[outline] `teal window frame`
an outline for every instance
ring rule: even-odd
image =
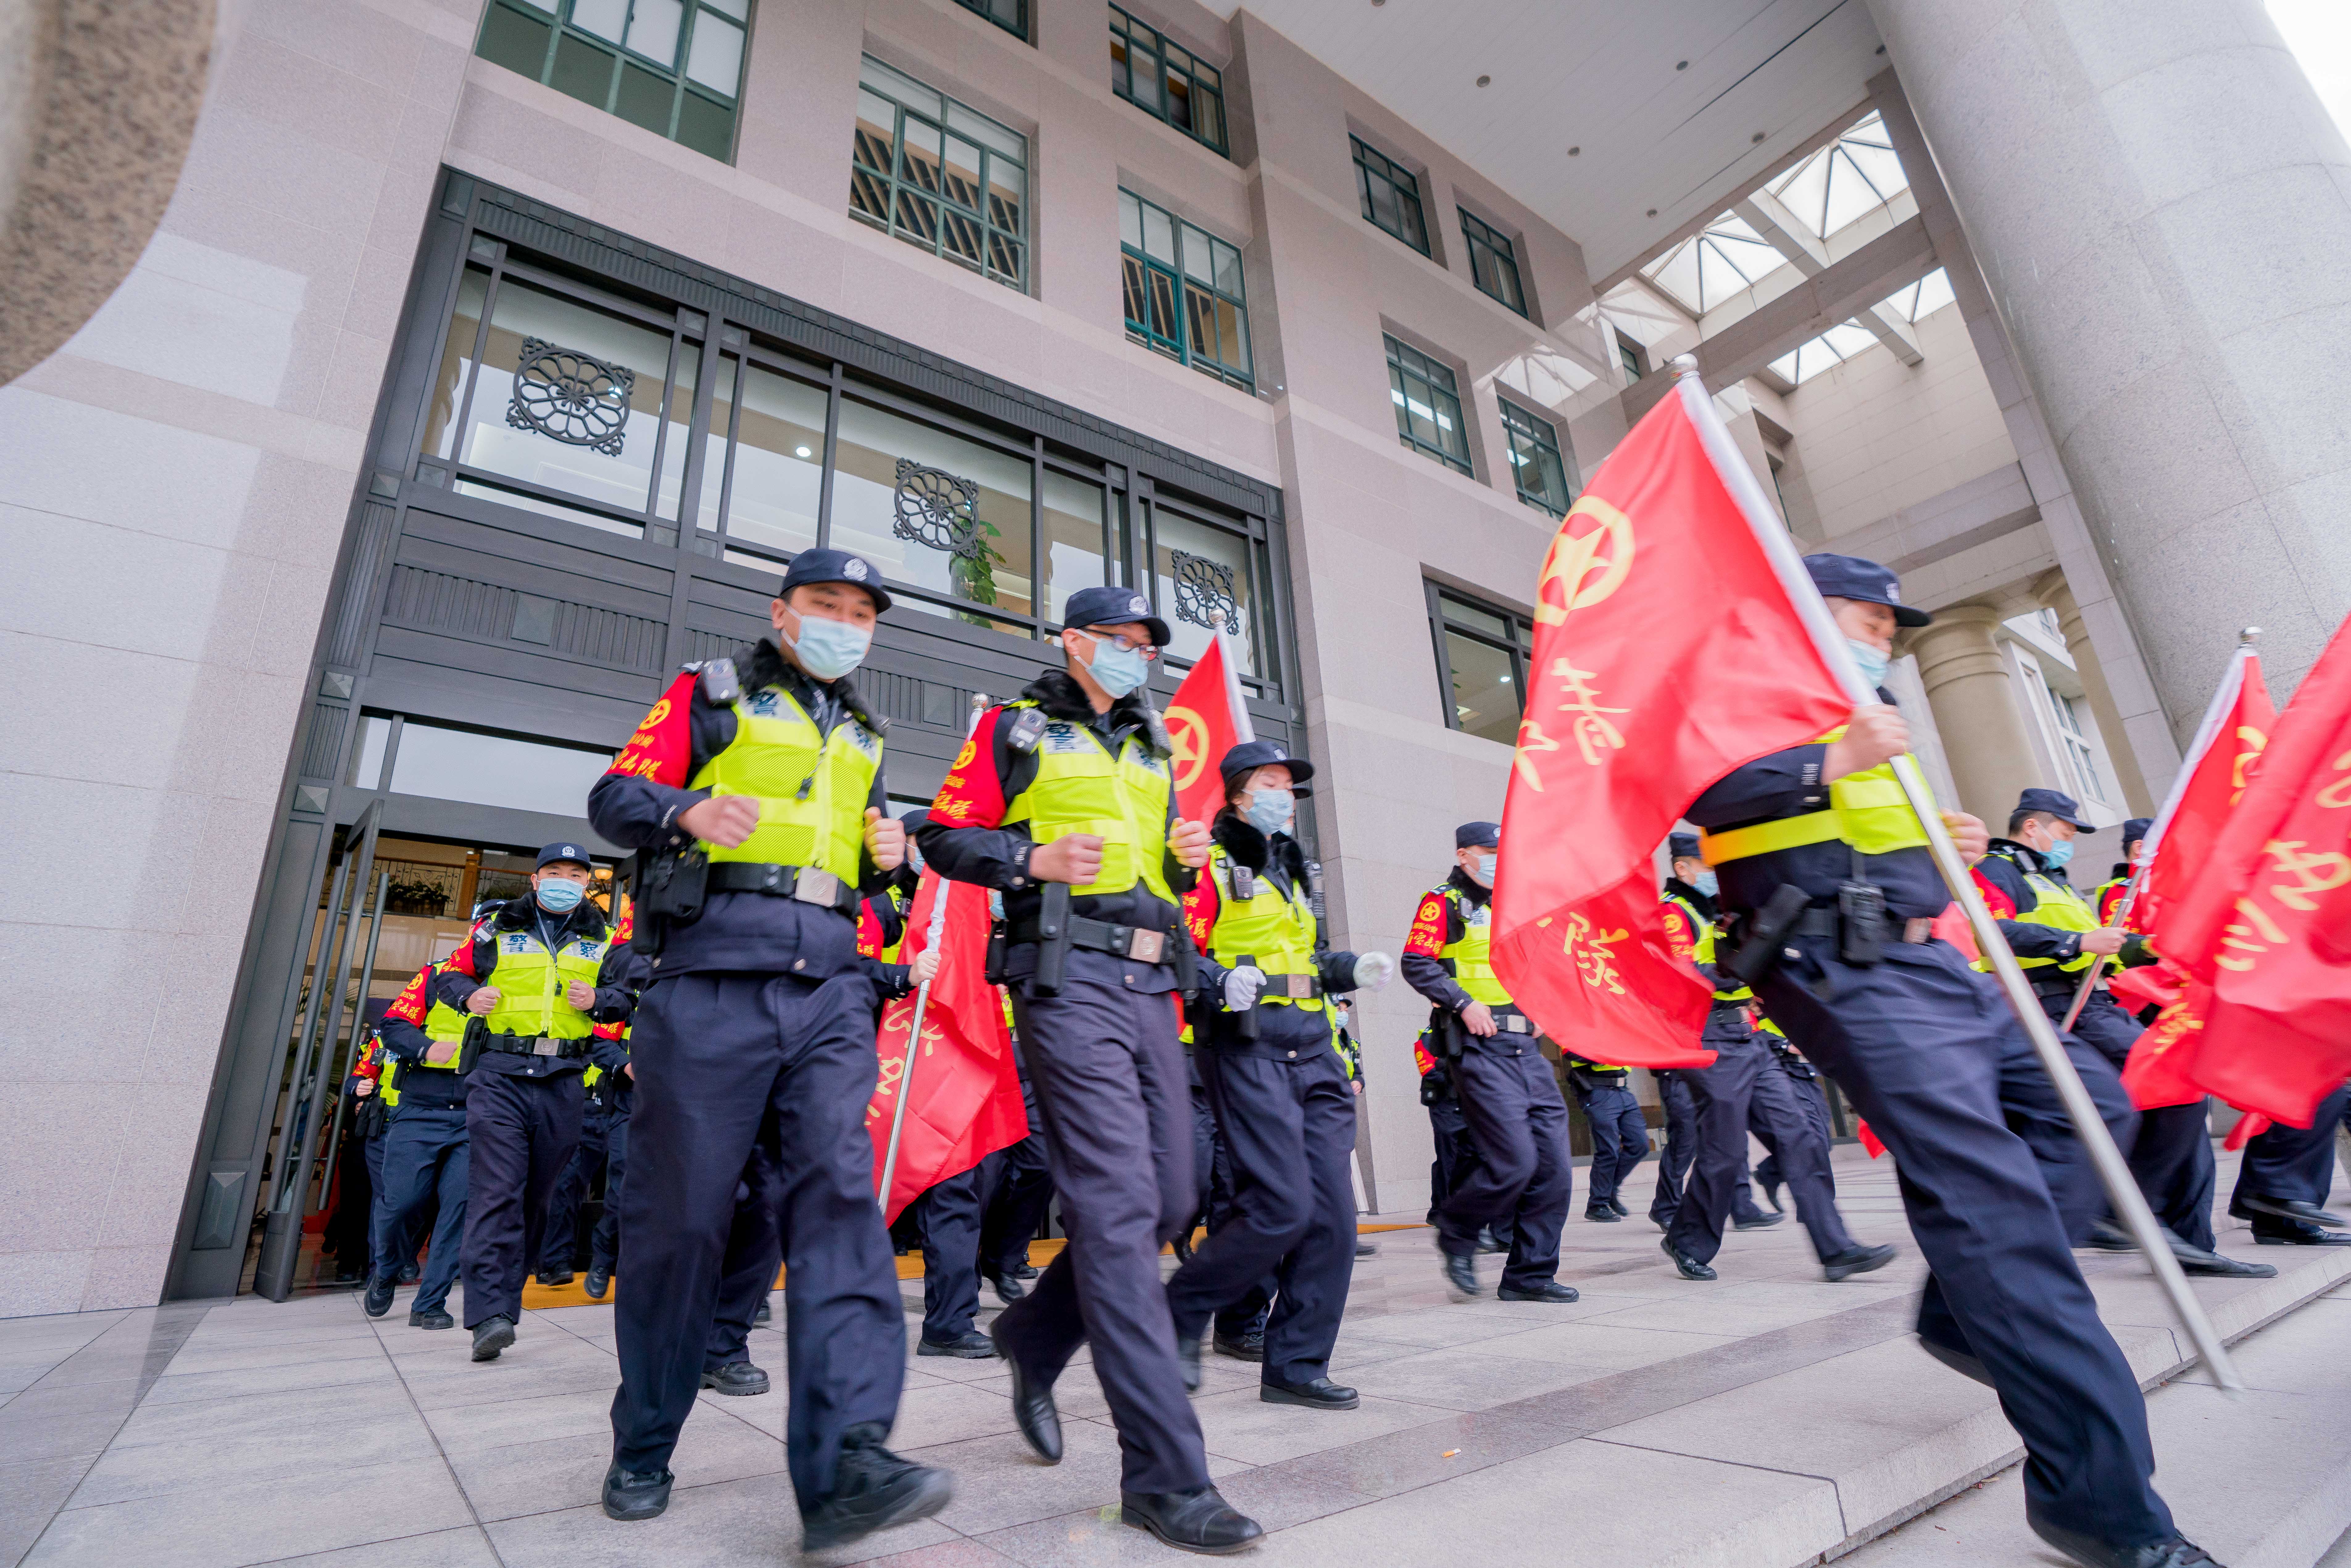
[[[1506,435],[1519,499],[1555,518],[1562,518],[1573,499],[1574,481],[1555,427],[1549,420],[1515,403],[1511,399],[1497,397]]]
[[[1463,474],[1474,476],[1457,379],[1449,367],[1390,334],[1383,333],[1400,444]],[[1447,445],[1445,434],[1449,417],[1453,443]]]
[[[1249,393],[1255,391],[1242,259],[1240,249],[1123,187],[1120,191],[1122,279],[1126,327],[1130,339]]]
[[[861,64],[858,123],[853,135],[850,216],[1022,293],[1028,292],[1026,221],[1031,201],[1028,138],[869,55]],[[890,142],[883,147],[867,128],[880,120],[875,106],[891,115]],[[1006,201],[998,182],[1008,167],[1017,182],[1017,198]],[[970,178],[957,172],[958,165],[968,166]]]
[[[721,162],[734,161],[744,75],[747,65],[753,0],[488,0],[476,39],[475,54]],[[659,29],[674,16],[667,61],[637,47],[663,36]],[[731,51],[734,66],[732,88],[724,90],[708,78],[720,75]]]
[[[1416,175],[1351,134],[1350,139],[1364,219],[1426,256],[1432,255]]]
[[[1113,88],[1114,94],[1223,156],[1230,157],[1221,72],[1114,4],[1108,6]]]
[[[956,0],[962,7],[981,16],[1024,41],[1029,41],[1029,0]]]
[[[1464,209],[1458,207],[1475,285],[1480,291],[1523,317],[1530,315],[1511,239]]]

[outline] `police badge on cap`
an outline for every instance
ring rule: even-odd
[[[1155,645],[1165,646],[1172,640],[1165,622],[1151,614],[1146,598],[1124,586],[1099,586],[1081,589],[1071,595],[1064,611],[1065,625],[1077,628],[1139,623],[1148,628]]]

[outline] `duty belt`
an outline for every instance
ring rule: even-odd
[[[1512,1010],[1506,1010],[1489,1006],[1489,1011],[1499,1033],[1531,1035],[1540,1033],[1533,1022],[1521,1013]]]
[[[1311,999],[1322,997],[1324,993],[1319,977],[1310,974],[1266,974],[1259,999]]]
[[[564,1059],[582,1058],[588,1055],[590,1043],[587,1039],[567,1039],[497,1034],[490,1034],[483,1043],[483,1049],[507,1053],[528,1056]]]
[[[1787,935],[1836,938],[1840,936],[1840,915],[1834,906],[1817,905],[1804,910]],[[1911,945],[1924,944],[1933,939],[1933,917],[1908,917],[1897,926],[1889,920],[1886,934],[1890,939]]]
[[[1072,915],[1068,920],[1070,945],[1152,965],[1169,963],[1168,933]],[[1008,941],[1014,946],[1040,943],[1045,939],[1040,921],[1032,920],[1011,925]]]
[[[831,873],[811,868],[756,862],[719,862],[708,866],[707,890],[759,893],[829,908],[854,916],[863,899],[858,888]]]

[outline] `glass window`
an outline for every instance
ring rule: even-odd
[[[1109,7],[1110,47],[1114,93],[1218,152],[1228,153],[1220,72],[1114,5]]]
[[[1876,336],[1856,321],[1848,319],[1768,364],[1767,370],[1792,385],[1801,384],[1880,343]]]
[[[1532,643],[1532,625],[1524,617],[1479,603],[1430,583],[1428,599],[1440,677],[1448,690],[1446,716],[1447,727],[1515,747],[1522,707],[1526,660]]]
[[[1131,339],[1244,391],[1254,391],[1242,263],[1239,249],[1123,189],[1119,192],[1126,325]]]
[[[892,581],[1022,614],[1035,613],[1030,511],[1033,464],[1029,453],[1007,453],[848,397],[841,402],[837,465],[829,544],[865,556]],[[992,617],[958,616],[975,624],[995,624]]]
[[[1412,172],[1351,135],[1350,141],[1356,170],[1364,218],[1425,255],[1430,254],[1416,178]]]
[[[915,246],[1025,292],[1028,147],[1025,137],[867,56],[862,61],[858,118],[852,146],[851,214]]]
[[[574,818],[585,817],[588,790],[610,766],[613,753],[482,734],[410,720],[402,724],[394,757],[391,791]]]
[[[2042,679],[2067,764],[2073,773],[2076,794],[2086,800],[2106,800],[2095,760],[2095,753],[2087,736],[2087,720],[2083,711],[2083,700],[2058,692],[2043,673]]]
[[[1825,238],[1886,204],[1907,186],[1907,178],[1879,117],[1874,110],[1833,141],[1766,187],[1817,237]]]
[[[1725,212],[1696,235],[1674,246],[1666,256],[1641,269],[1642,274],[1690,312],[1700,317],[1786,263],[1778,249],[1735,214]]]
[[[1062,621],[1068,595],[1084,587],[1102,585],[1111,580],[1103,553],[1106,490],[1102,485],[1047,470],[1044,476],[1042,512],[1046,557],[1047,617],[1057,622]]]
[[[703,474],[702,528],[720,530],[719,498],[723,480],[726,497],[723,529],[730,544],[740,541],[784,552],[796,552],[817,544],[829,391],[756,364],[742,368],[735,355],[722,358]],[[729,474],[726,435],[731,421],[735,434]],[[767,564],[755,557],[745,556],[747,562]]]
[[[1249,562],[1249,540],[1156,505],[1152,509],[1155,601],[1172,635],[1166,656],[1178,660],[1192,661],[1205,653],[1219,630],[1232,638],[1241,655],[1244,673],[1259,673],[1255,611]]]
[[[965,8],[983,16],[1024,40],[1029,37],[1028,12],[1027,0],[956,0]]]
[[[376,789],[381,777],[382,765],[392,721],[382,716],[370,715],[362,717],[358,743],[353,748],[351,763],[343,781],[365,789]]]
[[[1615,336],[1620,361],[1630,381],[1638,381],[1646,373],[1641,349],[1621,332]]]
[[[1478,288],[1523,316],[1527,314],[1512,241],[1464,209],[1457,209],[1461,221],[1474,279]]]
[[[1391,397],[1401,443],[1465,474],[1472,472],[1456,380],[1452,370],[1390,335],[1384,335],[1391,382]]]
[[[731,162],[750,0],[489,0],[477,43],[477,55],[715,158]]]
[[[1520,499],[1554,517],[1563,517],[1572,496],[1556,430],[1551,423],[1506,399],[1498,399],[1503,427],[1507,434],[1517,490]]]

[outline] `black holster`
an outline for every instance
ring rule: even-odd
[[[491,1036],[486,1016],[470,1015],[465,1025],[455,1071],[461,1078],[473,1071]]]
[[[984,967],[984,980],[993,986],[1004,984],[1006,961],[1008,945],[1008,934],[1006,923],[999,920],[991,923]]]
[[[1260,1025],[1255,1003],[1245,1012],[1227,1014],[1232,1019],[1236,1031],[1244,1040],[1256,1041],[1260,1038]],[[1236,967],[1258,967],[1257,961],[1253,955],[1239,955]]]
[[[709,863],[706,853],[698,848],[676,852],[638,852],[635,879],[639,890],[632,946],[642,955],[658,956],[669,924],[690,925],[700,917],[706,899]]]
[[[1067,958],[1071,944],[1071,889],[1069,883],[1051,882],[1042,887],[1039,916],[1039,950],[1030,985],[1033,995],[1049,998],[1061,996],[1065,981]]]
[[[1803,889],[1793,884],[1781,884],[1761,910],[1739,924],[1740,945],[1728,960],[1717,964],[1750,988],[1767,977],[1782,959],[1784,941],[1802,915],[1810,901]]]
[[[1440,1061],[1458,1061],[1465,1054],[1468,1032],[1458,1013],[1440,1008],[1432,1009],[1430,1027],[1431,1039]]]

